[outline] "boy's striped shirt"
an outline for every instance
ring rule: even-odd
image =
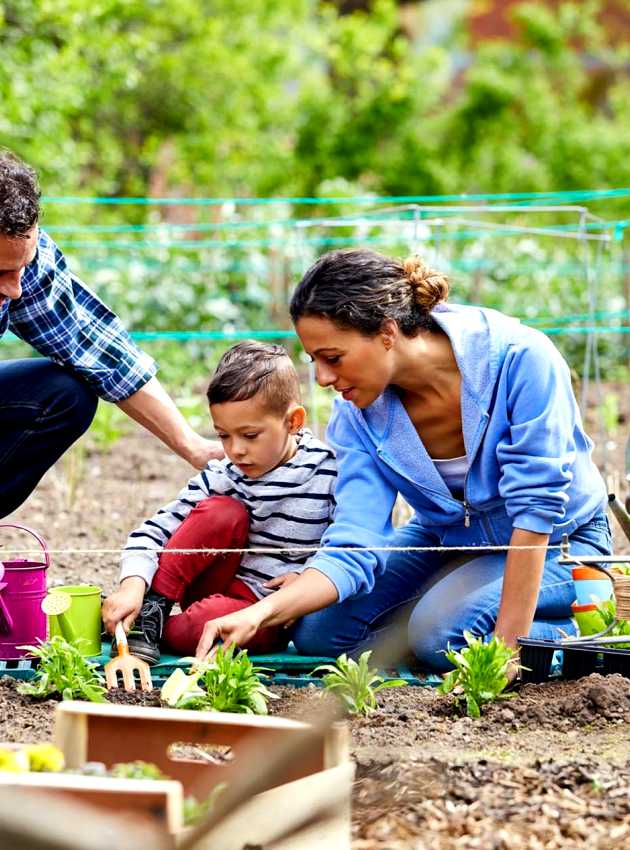
[[[249,515],[248,548],[317,547],[325,530],[332,521],[335,506],[334,489],[337,474],[334,452],[306,429],[300,432],[296,454],[284,464],[256,479],[247,477],[230,460],[212,461],[188,483],[175,500],[166,505],[129,535],[121,561],[121,580],[130,576],[141,576],[150,586],[158,566],[158,550],[164,547],[177,529],[198,503],[214,495],[230,496],[243,504]],[[288,572],[303,572],[314,553],[244,553],[236,577],[248,585],[259,598],[272,592],[263,586],[264,582]]]

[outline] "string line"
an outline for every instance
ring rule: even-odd
[[[50,555],[69,554],[120,554],[124,552],[145,552],[159,554],[166,552],[173,554],[226,554],[230,553],[282,554],[333,552],[438,552],[495,551],[500,552],[512,550],[526,551],[537,550],[560,550],[562,545],[490,545],[480,544],[464,546],[433,546],[427,547],[403,546],[361,547],[357,546],[311,547],[261,547],[239,548],[199,548],[191,549],[169,548],[146,548],[142,547],[128,549],[118,548],[114,549],[98,548],[65,548],[44,550]],[[41,554],[43,549],[6,547],[0,544],[0,552],[15,554]]]

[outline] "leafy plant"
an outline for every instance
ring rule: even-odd
[[[185,797],[183,803],[183,820],[184,826],[193,826],[204,820],[211,812],[216,802],[218,795],[227,787],[226,783],[220,783],[213,788],[209,796],[202,800],[198,800],[192,796]]]
[[[64,700],[79,699],[95,702],[105,702],[104,678],[96,671],[96,666],[80,654],[79,650],[60,636],[56,635],[45,642],[40,642],[38,646],[24,646],[19,648],[26,649],[40,661],[33,682],[28,682],[18,685],[18,693],[43,698],[56,693],[60,694]]]
[[[115,778],[138,779],[159,781],[169,779],[155,764],[140,760],[136,760],[128,763],[117,763],[113,765],[108,774]]]
[[[267,670],[252,664],[246,650],[241,650],[235,655],[235,649],[232,645],[226,649],[219,645],[213,659],[193,667],[187,676],[180,670],[175,672],[163,686],[161,696],[164,702],[174,707],[196,710],[211,710],[225,712],[257,714],[267,714],[267,700],[277,696],[268,690],[258,676]]]
[[[377,693],[386,688],[402,686],[407,683],[401,679],[385,681],[376,668],[370,668],[368,663],[372,651],[365,651],[360,656],[358,662],[344,654],[340,655],[334,665],[328,664],[317,667],[313,672],[328,671],[322,678],[325,689],[332,692],[341,702],[348,713],[368,715],[378,707],[376,697]]]
[[[607,633],[606,637],[617,637],[629,635],[629,643],[615,643],[613,648],[620,649],[630,648],[630,621],[623,619],[617,620],[616,604],[614,599],[608,599],[598,605],[598,611],[604,621],[605,627],[613,626],[611,630]]]
[[[459,651],[448,648],[444,651],[449,661],[454,665],[455,669],[447,673],[439,689],[442,694],[454,693],[457,703],[465,701],[468,717],[480,717],[481,705],[500,699],[510,699],[516,694],[504,692],[509,682],[507,673],[510,664],[516,662],[518,654],[501,639],[494,637],[486,644],[481,637],[475,638],[470,632],[464,631],[464,637],[468,646]]]

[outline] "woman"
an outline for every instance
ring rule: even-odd
[[[403,263],[365,249],[325,254],[304,276],[291,301],[291,313],[302,343],[316,364],[318,383],[338,390],[327,438],[337,453],[338,473],[336,519],[321,543],[329,550],[317,554],[297,581],[249,609],[249,620],[228,617],[208,624],[197,654],[204,654],[217,636],[239,643],[251,629],[286,622],[314,611],[295,626],[293,638],[302,653],[336,655],[369,642],[402,605],[413,604],[408,626],[410,647],[422,663],[439,671],[449,666],[441,650],[463,646],[465,629],[488,638],[494,633],[516,648],[518,636],[550,638],[575,631],[570,617],[573,589],[569,567],[558,564],[558,548],[545,549],[568,533],[574,554],[609,554],[611,546],[604,484],[591,459],[592,444],[583,430],[566,363],[545,335],[491,309],[446,304],[448,280],[415,257]],[[513,548],[476,557],[453,569],[452,552],[435,551],[436,547],[507,547]],[[416,512],[409,524],[393,534],[390,514],[399,492]],[[388,555],[363,548],[385,546],[409,549]]]

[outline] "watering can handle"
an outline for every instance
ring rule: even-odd
[[[0,523],[0,528],[4,528],[11,527],[28,533],[34,537],[42,547],[44,555],[46,568],[50,567],[50,556],[45,542],[35,531],[23,525],[10,523]]]
[[[10,634],[13,629],[14,623],[2,596],[1,590],[7,585],[0,585],[0,634]]]

